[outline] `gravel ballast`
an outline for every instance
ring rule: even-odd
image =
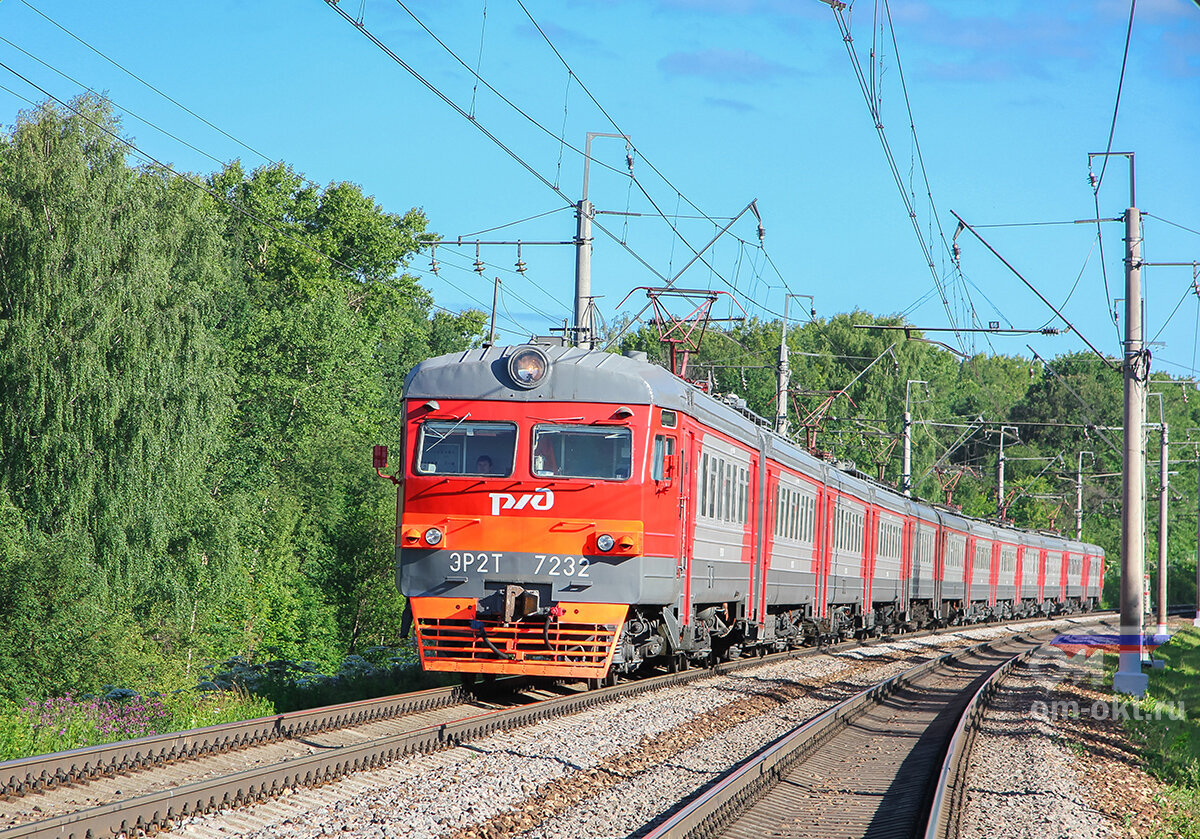
[[[1114,702],[1130,703],[1127,699],[1114,699],[1103,668],[1104,655],[1069,657],[1051,647],[1012,672],[990,701],[973,747],[966,783],[967,796],[960,823],[959,839],[1121,839],[1154,835],[1163,828],[1158,783],[1138,767],[1137,751],[1113,717]]]
[[[852,693],[952,648],[1011,633],[1006,628],[988,627],[910,640],[902,640],[766,665],[607,703],[573,715],[498,734],[434,755],[415,755],[393,765],[247,809],[199,816],[176,828],[175,835],[199,838],[233,835],[303,839],[320,836],[405,837],[620,837],[629,835],[767,743]],[[1022,632],[1049,624],[1026,624]]]

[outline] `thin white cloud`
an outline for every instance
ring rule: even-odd
[[[747,102],[740,100],[716,97],[706,97],[705,102],[712,106],[733,111],[740,113],[745,113],[757,110],[755,106]]]
[[[710,49],[689,53],[674,53],[665,57],[658,62],[659,69],[670,76],[693,76],[721,82],[744,84],[771,79],[793,74],[794,70],[784,65],[769,60],[756,53],[745,50]]]

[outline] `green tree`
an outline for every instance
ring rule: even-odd
[[[330,663],[368,637],[375,643],[395,630],[403,605],[393,586],[389,532],[394,514],[394,492],[366,467],[372,443],[397,443],[402,423],[400,396],[405,375],[415,362],[432,353],[461,348],[481,334],[483,314],[430,314],[432,299],[403,269],[425,235],[426,219],[418,209],[399,215],[385,212],[356,185],[338,182],[320,190],[285,165],[273,165],[247,173],[236,163],[211,178],[212,187],[226,198],[225,228],[237,262],[237,277],[221,307],[228,314],[219,331],[237,373],[235,404],[221,484],[222,499],[244,510],[259,508],[276,524],[274,532],[264,532],[254,518],[245,519],[239,539],[251,580],[240,615],[245,643]]]
[[[0,487],[25,514],[31,530],[67,540],[85,538],[118,609],[159,613],[181,598],[175,566],[193,556],[185,521],[174,515],[207,493],[207,469],[216,448],[211,429],[222,424],[229,411],[230,378],[209,328],[214,318],[213,293],[228,280],[223,241],[207,195],[177,179],[126,165],[119,124],[106,101],[84,96],[68,112],[50,104],[23,114],[0,143],[0,435]]]

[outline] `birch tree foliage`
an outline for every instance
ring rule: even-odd
[[[175,513],[204,492],[206,466],[217,445],[209,430],[229,413],[230,380],[208,326],[213,317],[213,291],[227,281],[227,262],[208,196],[176,178],[127,164],[118,121],[106,103],[88,96],[73,103],[79,114],[48,105],[23,114],[0,144],[0,482],[35,530],[48,534],[84,533],[110,587],[130,604],[173,597],[156,563],[188,540]]]

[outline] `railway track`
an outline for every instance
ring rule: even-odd
[[[0,837],[81,837],[157,831],[179,819],[218,808],[254,802],[298,787],[315,785],[415,753],[436,750],[557,715],[573,713],[591,705],[708,676],[715,670],[695,670],[636,681],[599,691],[584,691],[581,686],[559,686],[557,695],[528,690],[494,702],[481,702],[449,688],[302,712],[0,764],[0,778],[8,800],[0,804]],[[814,655],[822,650],[806,649],[717,665],[715,672],[729,672],[765,662]],[[913,633],[911,639],[933,633]]]
[[[920,837],[942,839],[961,796],[958,782],[969,751],[972,724],[1002,672],[1049,641],[1053,632],[989,642],[942,656],[857,694],[803,724],[738,766],[644,835],[646,839],[798,837]]]

